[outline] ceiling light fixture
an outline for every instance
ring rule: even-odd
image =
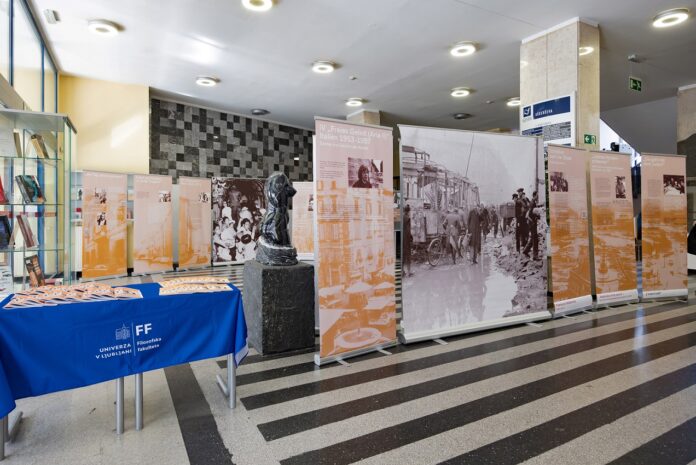
[[[251,110],[251,114],[255,116],[262,116],[266,115],[270,113],[271,112],[265,109],[256,108]]]
[[[334,62],[324,60],[315,61],[312,65],[312,71],[319,74],[326,74],[330,73],[334,71],[336,66]]]
[[[676,8],[661,12],[653,18],[653,26],[657,28],[661,28],[670,27],[681,23],[685,21],[689,18],[690,11],[686,8]]]
[[[208,87],[212,87],[218,84],[220,81],[219,79],[215,77],[205,76],[200,76],[196,78],[196,84],[200,86]]]
[[[461,57],[470,55],[476,52],[477,48],[475,43],[468,41],[463,41],[465,42],[460,42],[454,45],[450,50],[450,55],[457,57]]]
[[[456,113],[452,115],[455,120],[461,120],[470,118],[474,115],[467,113]]]
[[[579,47],[579,56],[583,56],[591,54],[594,50],[594,47],[590,46],[581,46],[583,47]]]
[[[242,5],[246,8],[252,11],[260,12],[264,12],[270,10],[273,6],[273,0],[242,0]]]
[[[516,107],[520,106],[521,102],[519,97],[515,97],[508,99],[506,104],[510,107]]]
[[[465,97],[471,94],[471,89],[464,87],[456,87],[452,89],[450,95],[453,97],[460,98]]]
[[[346,100],[345,105],[352,107],[357,107],[362,106],[365,102],[365,100],[361,98],[355,97],[353,97]]]
[[[88,23],[88,29],[92,32],[99,35],[108,36],[113,36],[119,33],[120,29],[119,25],[111,21],[100,19],[90,20]]]

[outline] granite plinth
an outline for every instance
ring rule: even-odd
[[[253,260],[245,263],[243,297],[245,315],[248,327],[248,339],[252,347],[263,355],[275,354],[313,348],[315,343],[315,322],[314,307],[315,303],[314,286],[314,267],[304,263],[287,266],[268,266]]]

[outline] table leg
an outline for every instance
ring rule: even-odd
[[[135,428],[138,432],[143,429],[143,373],[136,373],[135,376]]]
[[[116,380],[116,434],[123,434],[124,430],[124,378],[122,377]]]
[[[233,354],[229,354],[227,357],[227,381],[225,382],[220,375],[216,376],[218,385],[224,396],[228,398],[228,405],[230,409],[234,409],[236,406],[236,368]]]
[[[5,458],[5,442],[7,438],[6,429],[6,427],[8,420],[7,416],[1,419],[2,424],[2,428],[0,428],[0,461],[4,460]]]

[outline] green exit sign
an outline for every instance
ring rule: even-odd
[[[642,80],[639,78],[630,76],[629,79],[629,89],[634,91],[641,92],[642,92]]]
[[[594,135],[588,134],[584,134],[584,144],[589,145],[596,145],[596,136]]]

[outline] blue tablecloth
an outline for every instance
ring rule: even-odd
[[[119,300],[19,309],[2,309],[12,296],[0,303],[0,418],[13,410],[17,399],[85,386],[138,373],[183,363],[235,353],[235,362],[239,364],[247,353],[247,331],[240,291],[232,285],[232,292],[225,292],[159,296],[159,284],[128,285],[141,291],[143,299]]]

